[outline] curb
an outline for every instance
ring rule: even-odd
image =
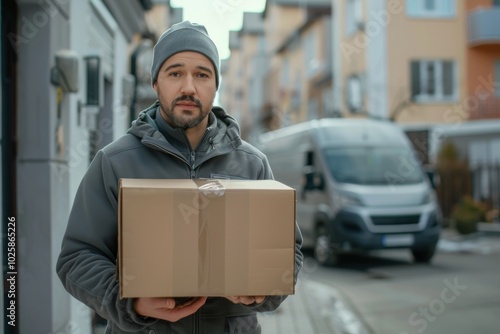
[[[262,333],[269,334],[293,334],[297,333],[320,334],[326,333],[339,334],[372,334],[372,331],[368,329],[362,317],[349,300],[337,289],[329,285],[317,282],[309,279],[299,280],[296,287],[296,294],[288,298],[276,311],[259,316],[262,327]]]
[[[489,233],[494,234],[498,234],[500,237],[500,223],[478,223],[477,230],[478,228],[478,232]]]

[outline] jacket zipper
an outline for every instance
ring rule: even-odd
[[[190,156],[191,170],[190,175],[191,179],[194,179],[196,175],[195,167],[196,153],[195,151],[191,151]]]
[[[195,324],[194,333],[199,334],[200,330],[199,332],[199,326],[200,328],[199,324],[200,320],[199,312],[198,310],[195,314]]]
[[[195,151],[191,151],[190,157],[190,161],[188,161],[182,156],[180,156],[156,144],[149,141],[142,142],[148,146],[154,147],[163,152],[173,156],[179,159],[187,164],[190,168],[190,179],[194,179],[196,175],[196,173],[195,168],[212,158],[220,155],[224,155],[226,153],[221,153],[213,154],[213,153],[205,155],[205,157],[197,164],[195,164],[196,158],[196,153]],[[211,145],[215,146],[213,143]]]

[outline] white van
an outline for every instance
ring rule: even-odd
[[[343,253],[357,250],[364,251],[379,249],[406,248],[410,250],[416,262],[429,262],[434,255],[440,232],[441,214],[429,178],[425,176],[408,139],[402,130],[392,123],[365,119],[320,119],[265,133],[260,136],[256,145],[267,155],[276,180],[295,188],[297,192],[297,221],[303,234],[305,248],[313,248],[315,257],[321,264],[328,265],[335,264]]]

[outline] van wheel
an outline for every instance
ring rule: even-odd
[[[332,246],[331,237],[326,230],[324,226],[320,226],[317,230],[315,240],[314,253],[314,257],[318,262],[320,264],[324,266],[331,266],[337,264],[339,261],[339,255],[337,251]]]
[[[411,249],[412,254],[413,256],[414,262],[419,263],[429,263],[433,257],[435,253],[436,248],[436,244],[427,248],[419,249]]]

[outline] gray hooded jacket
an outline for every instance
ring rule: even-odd
[[[209,125],[203,138],[196,150],[191,150],[183,129],[169,129],[167,138],[159,131],[155,119],[158,107],[157,103],[141,113],[133,123],[127,134],[99,151],[91,164],[80,185],[75,198],[56,268],[58,275],[68,292],[108,320],[107,333],[216,333],[261,333],[255,312],[273,311],[283,302],[285,296],[268,296],[263,303],[246,306],[233,303],[224,298],[209,298],[203,307],[192,315],[173,323],[138,315],[133,308],[133,299],[120,299],[118,282],[116,274],[117,240],[118,179],[123,178],[217,178],[272,179],[273,175],[266,158],[262,153],[241,139],[239,128],[235,120],[220,108],[214,107],[209,117]],[[300,250],[302,239],[297,227],[295,281],[302,264],[303,257]],[[186,147],[185,153],[180,151],[181,147]]]

